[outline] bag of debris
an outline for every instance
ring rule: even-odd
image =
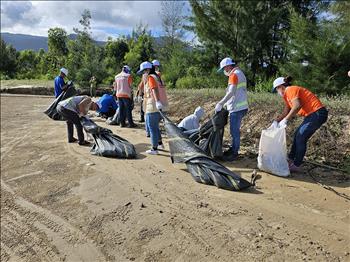
[[[47,110],[43,112],[52,119],[55,120],[65,120],[57,111],[57,106],[59,102],[71,97],[77,94],[76,90],[72,82],[67,88],[65,92],[64,90],[53,102],[47,109]]]
[[[107,157],[122,158],[126,158],[131,159],[136,158],[137,154],[135,149],[133,145],[126,140],[116,135],[109,129],[101,127],[96,124],[92,120],[82,116],[81,121],[82,125],[85,131],[93,136],[94,144],[91,149],[91,153],[95,155]]]
[[[261,135],[259,146],[258,163],[258,168],[263,171],[279,176],[286,177],[290,175],[287,159],[286,133],[285,127],[280,127],[276,125],[270,127],[267,129],[262,130]]]
[[[110,125],[118,125],[120,124],[119,117],[119,106],[115,113],[113,117],[109,117],[106,121],[107,124]]]
[[[224,109],[219,112],[215,113],[213,117],[204,124],[201,127],[198,132],[195,133],[190,136],[190,139],[196,144],[209,156],[213,158],[219,158],[223,156],[223,143],[224,127],[226,126],[228,118],[228,111]]]
[[[214,160],[210,157],[199,147],[195,144],[187,137],[183,133],[178,127],[174,124],[161,112],[165,122],[165,127],[168,137],[172,163],[185,163],[189,171],[196,182],[203,183],[209,185],[214,185],[220,188],[228,190],[237,191],[253,186],[255,181],[249,182],[219,163]]]

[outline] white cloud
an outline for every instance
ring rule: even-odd
[[[129,32],[139,23],[147,24],[149,28],[152,32],[161,31],[161,20],[159,14],[161,7],[160,1],[1,1],[1,32],[7,32],[46,36],[49,28],[56,27],[62,27],[69,33],[73,32],[73,27],[79,27],[79,20],[84,9],[89,9],[92,15],[91,24],[93,36],[100,40],[104,40],[109,36],[116,36],[117,32]]]

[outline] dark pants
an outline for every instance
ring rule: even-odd
[[[130,98],[118,98],[119,112],[119,117],[121,125],[125,125],[126,118],[128,121],[129,125],[133,125],[134,123],[132,117],[132,102]]]
[[[145,114],[143,108],[143,99],[140,106],[140,111],[141,121],[145,121]]]
[[[68,142],[73,141],[73,136],[74,132],[73,125],[74,124],[76,128],[78,136],[78,139],[79,143],[85,142],[84,141],[84,137],[83,128],[81,124],[79,116],[76,112],[66,109],[63,107],[59,105],[58,104],[57,110],[67,121],[66,120],[67,126],[68,138]]]
[[[114,116],[114,115],[116,111],[116,110],[111,107],[108,109],[108,112],[100,112],[101,117],[106,118]]]
[[[289,154],[289,159],[293,160],[295,165],[299,167],[302,163],[306,152],[307,142],[316,131],[318,129],[327,121],[328,115],[328,111],[324,108],[322,108],[306,117],[294,134],[294,138],[290,153]]]

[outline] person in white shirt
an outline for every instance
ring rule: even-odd
[[[90,97],[86,96],[74,96],[69,98],[58,103],[57,110],[66,120],[67,126],[68,139],[68,143],[73,143],[78,141],[79,145],[90,145],[90,143],[84,140],[84,135],[82,126],[80,121],[80,117],[84,116],[88,113],[89,109],[95,111],[99,109],[99,105],[92,101]],[[73,123],[77,129],[78,139],[74,138],[73,135],[74,132]]]
[[[195,109],[194,113],[184,118],[178,125],[179,128],[183,131],[185,135],[189,136],[195,132],[199,130],[200,126],[200,121],[202,117],[203,117],[205,113],[204,109],[199,106]]]

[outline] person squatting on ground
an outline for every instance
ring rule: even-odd
[[[294,133],[294,138],[292,146],[288,156],[289,160],[289,168],[291,172],[301,172],[301,165],[307,149],[307,142],[316,131],[318,129],[327,121],[328,116],[328,112],[317,96],[307,89],[299,86],[291,85],[292,78],[290,77],[279,77],[273,81],[273,92],[279,94],[283,99],[285,103],[285,106],[282,114],[275,119],[275,121],[279,122],[279,126],[287,126],[288,121],[297,114],[304,117],[304,120]]]
[[[230,131],[232,139],[232,143],[230,149],[224,152],[223,160],[228,161],[232,161],[237,159],[240,146],[240,133],[241,121],[248,111],[247,88],[247,81],[245,75],[232,59],[227,57],[223,59],[220,63],[220,67],[218,72],[224,71],[224,74],[229,77],[225,96],[217,103],[215,107],[215,111],[220,112],[225,104],[230,116]]]
[[[94,77],[93,75],[89,81],[90,85],[90,97],[96,97],[97,79],[96,81],[95,75]]]
[[[200,127],[200,123],[199,123],[205,112],[204,109],[199,106],[195,109],[194,113],[184,118],[178,125],[178,127],[182,130],[185,135],[189,136],[194,133],[198,131]]]
[[[131,71],[129,67],[126,64],[122,69],[122,70],[119,74],[115,76],[115,80],[114,89],[116,92],[116,96],[118,100],[119,111],[120,127],[126,127],[126,118],[128,121],[128,127],[132,128],[137,126],[133,121],[132,114],[133,97],[132,90],[132,78],[130,73]]]
[[[116,100],[115,95],[104,94],[101,98],[96,101],[97,105],[98,103],[99,109],[97,111],[102,118],[106,118],[114,116],[115,113],[118,108],[118,104]]]
[[[78,141],[79,145],[89,145],[90,143],[84,140],[83,128],[80,121],[80,117],[84,116],[88,113],[89,109],[95,111],[99,109],[98,105],[92,101],[90,97],[86,96],[74,96],[69,98],[58,103],[57,110],[66,120],[67,126],[68,139],[68,143],[73,143]],[[74,135],[73,123],[75,126],[77,131],[78,139],[74,138],[73,133]]]
[[[68,70],[65,68],[61,68],[60,71],[60,75],[57,76],[54,80],[54,93],[56,98],[64,91],[66,90],[69,85],[69,83],[65,83],[64,78],[68,76]]]
[[[145,153],[156,155],[154,154],[158,154],[158,149],[164,149],[164,146],[162,142],[160,130],[159,125],[161,118],[159,111],[166,112],[168,106],[168,102],[165,88],[160,78],[157,74],[154,67],[151,63],[146,61],[140,64],[140,70],[136,73],[140,74],[145,73],[147,76],[147,80],[145,85],[144,94],[144,105],[146,116],[146,123],[148,126],[150,133],[152,148]]]

